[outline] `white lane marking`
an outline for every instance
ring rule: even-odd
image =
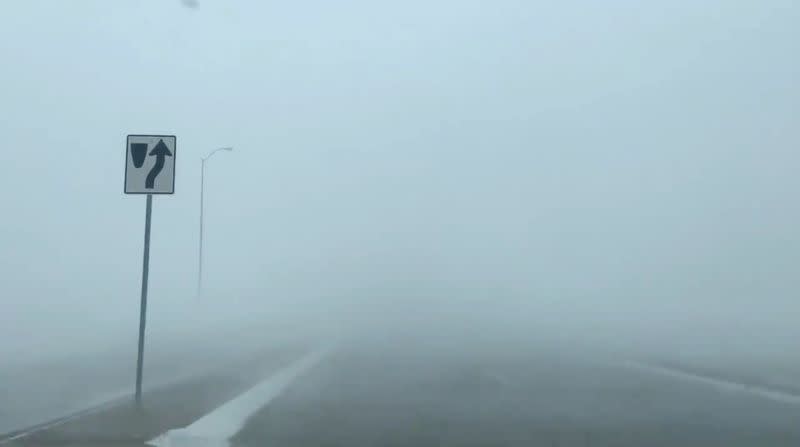
[[[74,407],[66,412],[66,415],[58,417],[36,424],[32,426],[27,426],[8,433],[15,433],[7,438],[0,437],[0,445],[4,445],[14,441],[22,439],[42,431],[58,427],[82,417],[89,416],[98,412],[114,408],[129,402],[133,400],[133,391],[129,388],[114,392],[110,392],[92,400],[79,407]],[[161,388],[181,383],[198,377],[198,373],[187,373],[164,380],[143,385],[143,393],[148,393]]]
[[[265,406],[278,395],[299,376],[316,365],[331,352],[330,348],[311,353],[293,364],[273,374],[243,393],[212,411],[185,428],[171,430],[147,442],[147,444],[156,447],[202,446],[215,447],[224,447],[229,445],[228,440],[242,429],[251,415]]]
[[[779,402],[793,404],[800,404],[800,395],[782,392],[758,386],[753,386],[699,375],[668,368],[636,362],[630,361],[626,363],[627,367],[682,380],[709,385],[721,390],[729,392],[737,392],[744,393],[760,397]]]

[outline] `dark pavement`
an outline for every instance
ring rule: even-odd
[[[251,418],[248,424],[233,440],[232,445],[243,447],[270,446],[399,446],[704,446],[800,446],[800,408],[738,393],[724,393],[702,384],[694,384],[655,375],[578,354],[520,349],[515,353],[451,351],[421,345],[411,348],[393,350],[376,346],[341,350]]]
[[[30,434],[15,440],[19,434],[27,432],[30,428],[16,432],[12,431],[0,436],[0,445],[33,447],[44,446],[144,446],[146,442],[169,430],[188,425],[227,401],[246,391],[254,384],[295,360],[307,351],[307,346],[295,345],[276,347],[250,352],[248,356],[234,361],[229,358],[181,382],[153,388],[143,394],[143,404],[142,409],[135,405],[132,396],[112,402],[95,411],[88,411],[63,423],[57,420],[44,423],[42,429],[36,429]]]
[[[800,406],[766,400],[743,392],[725,391],[706,384],[684,381],[625,366],[624,362],[601,355],[545,346],[483,343],[480,348],[456,341],[415,343],[385,341],[364,343],[342,343],[316,367],[301,375],[267,405],[243,420],[244,426],[229,442],[234,447],[377,446],[592,446],[611,447],[708,446],[755,447],[800,445]],[[162,433],[189,425],[298,358],[304,350],[275,350],[222,371],[148,393],[146,412],[139,412],[129,402],[38,433],[12,444],[28,446],[138,446]],[[208,439],[208,446],[221,447],[229,443],[225,439]]]

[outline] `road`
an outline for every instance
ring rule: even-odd
[[[623,362],[583,352],[540,346],[486,346],[476,349],[432,343],[382,342],[342,344],[314,367],[295,378],[280,394],[244,417],[233,438],[211,440],[208,445],[245,447],[268,446],[536,446],[733,446],[800,446],[800,406],[772,401],[743,392],[725,391],[706,384],[684,381],[628,367]],[[149,416],[151,426],[137,437],[128,431],[122,444],[107,431],[91,440],[93,445],[140,445],[156,432],[185,426],[249,386],[239,382],[223,393],[225,378],[216,377],[210,382],[193,384],[179,391],[161,393],[160,417]],[[79,445],[77,434],[91,433],[91,426],[113,427],[108,415],[79,423],[80,430],[66,426],[26,439],[21,445]],[[181,409],[181,417],[167,417],[170,406]],[[130,412],[117,410],[116,418],[134,418]],[[252,373],[248,384],[256,383]]]
[[[512,353],[426,352],[422,346],[417,350],[356,349],[336,354],[257,414],[233,440],[233,445],[242,447],[269,446],[529,446],[788,446],[800,446],[800,407],[777,403],[739,393],[724,393],[706,385],[690,383],[629,368],[614,362],[554,351]]]

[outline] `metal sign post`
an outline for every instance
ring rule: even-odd
[[[148,288],[149,264],[150,238],[152,207],[152,195],[148,193],[146,203],[146,211],[144,241],[143,267],[142,276],[139,329],[136,380],[135,398],[137,406],[141,406],[141,395],[143,366],[144,344],[144,340],[146,321],[147,298]]]
[[[175,176],[176,137],[163,135],[128,135],[126,145],[125,194],[147,194],[146,207],[143,260],[139,326],[135,395],[135,400],[138,407],[142,407],[142,394],[144,351],[149,273],[150,242],[152,207],[153,194],[174,194]]]

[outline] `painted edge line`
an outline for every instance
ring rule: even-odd
[[[100,411],[111,409],[133,401],[135,392],[126,390],[106,394],[106,399],[96,399],[94,403],[91,403],[85,408],[69,412],[65,415],[36,424],[4,433],[0,433],[0,445],[5,445],[9,443],[32,435],[48,429],[54,428],[82,417],[89,416]],[[175,377],[143,387],[143,393],[150,393],[160,389],[182,383],[198,376],[193,373],[191,374],[185,374]]]
[[[796,405],[800,404],[800,395],[777,391],[773,389],[755,385],[750,385],[687,372],[675,369],[633,361],[629,361],[624,363],[626,367],[673,378],[696,383],[700,383],[728,391],[738,392],[760,397],[778,402]]]
[[[111,409],[134,401],[134,392],[130,390],[120,391],[106,394],[106,399],[95,399],[94,403],[88,403],[87,407],[69,412],[65,415],[32,425],[13,430],[0,434],[0,446],[28,437],[42,431],[57,427],[85,416],[89,416],[98,412]],[[193,372],[179,375],[157,382],[143,386],[142,393],[151,393],[163,388],[173,386],[206,375],[216,374],[225,368],[217,368],[198,374]]]
[[[146,442],[147,446],[164,447],[191,445],[199,445],[224,447],[229,445],[229,440],[237,434],[247,423],[252,415],[269,404],[273,399],[277,397],[299,377],[316,366],[333,352],[332,346],[311,352],[292,363],[272,373],[251,387],[201,417],[186,427],[170,430]]]

